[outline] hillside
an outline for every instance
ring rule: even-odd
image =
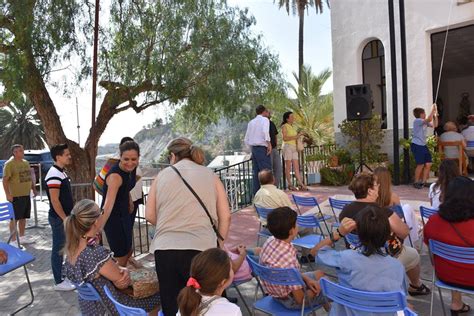
[[[247,122],[238,123],[221,120],[218,124],[209,128],[202,138],[198,139],[193,135],[188,134],[184,135],[174,130],[171,124],[165,124],[157,127],[142,129],[133,137],[140,146],[142,164],[158,162],[168,143],[174,138],[180,136],[184,136],[193,140],[202,147],[206,155],[207,161],[211,161],[215,157],[224,153],[228,154],[237,151],[245,151],[243,143]],[[99,148],[99,155],[112,154],[118,152],[118,144],[108,144]]]

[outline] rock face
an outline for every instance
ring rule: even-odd
[[[196,142],[205,151],[207,162],[211,161],[214,157],[224,154],[230,154],[234,152],[245,151],[243,140],[246,130],[247,122],[232,122],[222,119],[218,124],[209,128],[199,140],[196,135],[179,133],[173,129],[171,124],[167,124],[152,128],[144,129],[139,132],[133,137],[140,146],[141,156],[141,164],[145,165],[160,161],[161,156],[166,149],[166,145],[173,139],[180,136],[187,137]],[[118,144],[108,144],[99,148],[98,155],[112,155],[118,152]]]

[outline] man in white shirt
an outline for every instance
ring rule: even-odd
[[[261,170],[268,169],[272,170],[271,155],[272,149],[270,136],[269,132],[270,126],[267,109],[262,105],[257,105],[256,112],[257,116],[248,123],[247,129],[244,141],[247,146],[251,147],[253,172],[253,195],[259,190],[260,186],[258,178],[258,174]]]
[[[467,144],[466,148],[466,152],[469,158],[470,157],[474,157],[474,146],[472,146],[474,141],[474,115],[470,115],[468,116],[469,124],[468,122],[468,127],[462,131],[462,134]]]

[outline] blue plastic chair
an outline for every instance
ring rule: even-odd
[[[302,213],[300,207],[300,206],[313,208],[316,207],[318,208],[318,221],[323,221],[326,229],[327,229],[328,233],[330,232],[329,226],[327,224],[326,220],[330,219],[332,216],[323,214],[319,204],[316,198],[314,197],[307,197],[299,196],[292,194],[292,197],[294,201],[298,211],[301,216]]]
[[[329,197],[329,203],[331,207],[336,222],[339,222],[339,219],[337,215],[336,216],[336,211],[337,209],[340,213],[344,207],[349,204],[353,202],[354,201],[342,200],[336,199]]]
[[[293,245],[304,249],[310,249],[320,242],[324,237],[322,229],[318,220],[314,215],[298,215],[296,223],[299,228],[305,228],[318,229],[322,234],[311,234],[294,239],[292,242]],[[309,258],[309,252],[306,256],[311,266],[312,264]]]
[[[113,315],[112,314],[105,304],[101,297],[97,291],[93,286],[92,284],[86,282],[81,284],[74,284],[77,290],[79,298],[86,301],[92,301],[97,302],[104,308],[105,312],[111,315]]]
[[[230,286],[234,288],[239,296],[250,316],[252,313],[250,309],[238,287],[238,286],[251,281],[253,278],[252,276],[252,278],[241,280],[234,280],[231,284]]]
[[[266,220],[268,215],[273,209],[264,208],[259,206],[255,205],[255,207],[259,220],[259,231],[257,235],[257,246],[259,245],[260,239],[261,237],[266,238],[272,236],[270,232],[263,226],[266,224]]]
[[[442,242],[430,239],[429,242],[429,249],[432,262],[434,269],[432,284],[438,288],[441,303],[444,315],[446,315],[445,306],[442,296],[441,289],[453,290],[473,295],[474,291],[449,285],[437,279],[436,274],[436,265],[433,256],[438,256],[448,261],[465,264],[474,265],[474,248],[470,247],[463,247],[450,245]],[[434,294],[434,291],[431,291],[431,299],[430,316],[432,315]]]
[[[405,224],[407,224],[407,223],[402,206],[400,205],[395,205],[389,208],[394,212],[402,219]],[[411,246],[413,248],[414,246],[412,241],[411,236],[412,235],[408,234],[408,238]],[[409,227],[409,230],[412,230],[412,227]]]
[[[424,228],[426,223],[431,216],[439,212],[438,211],[437,209],[436,209],[420,206],[420,214],[423,226],[423,230]],[[422,252],[424,242],[421,242],[420,251],[421,254],[421,250]]]
[[[107,296],[113,303],[120,316],[147,316],[147,312],[144,310],[140,308],[130,307],[124,305],[118,302],[112,295],[112,294],[106,285],[104,285],[104,290]]]
[[[293,268],[288,269],[278,268],[271,268],[261,265],[249,255],[247,259],[253,272],[258,280],[277,285],[290,286],[295,285],[302,286],[306,294],[306,285],[301,276],[301,273],[297,270]],[[303,302],[301,310],[294,310],[288,309],[269,295],[257,300],[257,290],[255,296],[255,301],[253,308],[270,315],[289,316],[306,315],[311,313],[315,314],[314,312],[323,306],[319,305],[306,307]],[[304,302],[307,301],[305,296]]]
[[[420,213],[422,221],[423,227],[424,227],[428,219],[433,215],[438,213],[438,210],[436,209],[420,206]],[[426,222],[425,220],[426,218]]]
[[[13,312],[12,315],[13,315],[24,309],[30,305],[34,302],[34,296],[26,265],[31,262],[35,260],[35,257],[31,254],[27,252],[20,249],[20,245],[18,233],[15,228],[15,230],[9,237],[7,243],[0,243],[0,248],[6,252],[8,256],[7,263],[0,265],[0,277],[23,266],[31,297],[31,300],[27,304],[22,306]],[[12,220],[15,222],[14,212],[12,204],[8,202],[4,203],[0,203],[0,221],[8,221]],[[9,245],[11,239],[14,234],[16,235],[16,241],[18,248]],[[15,225],[16,228],[16,222]]]
[[[320,282],[321,289],[325,296],[331,299],[335,302],[354,310],[359,311],[378,313],[395,313],[402,310],[406,316],[413,315],[417,315],[408,308],[405,294],[401,291],[387,292],[372,292],[357,290],[341,286],[326,279],[322,278]]]
[[[350,233],[346,235],[345,234],[344,238],[349,245],[354,249],[359,248],[361,244],[359,239],[358,235],[353,233]]]

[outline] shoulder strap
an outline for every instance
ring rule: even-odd
[[[454,225],[453,223],[449,222],[450,225],[456,233],[464,243],[470,247],[474,247],[474,245],[468,242],[465,238],[458,230]]]
[[[209,310],[214,302],[221,298],[221,297],[216,295],[201,303],[198,309],[198,315],[205,315]]]
[[[207,208],[201,199],[191,186],[183,177],[177,168],[172,165],[169,166],[179,175],[183,182],[190,191],[195,197],[198,201],[206,213],[211,223],[213,229],[216,235],[219,240],[224,241],[224,239],[219,232],[212,218],[209,213],[208,209]]]

